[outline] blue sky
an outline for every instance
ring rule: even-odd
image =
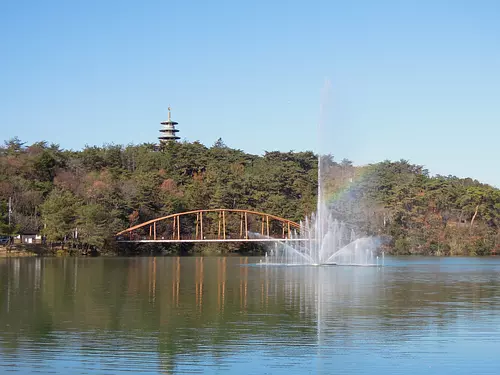
[[[191,141],[198,140],[209,146],[221,136],[227,145],[255,154],[273,150],[309,150],[332,153],[339,160],[345,157],[359,164],[404,158],[427,167],[431,173],[472,177],[500,187],[500,2],[483,0],[355,1],[110,1],[43,1],[8,0],[0,2],[0,129],[3,140],[16,136],[29,143],[40,140],[58,143],[65,149],[79,149],[86,145],[156,142],[161,121],[167,118],[167,107],[171,104],[173,119],[179,122],[180,137]]]

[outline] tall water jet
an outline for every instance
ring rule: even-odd
[[[277,244],[266,253],[265,264],[274,264],[298,265],[307,264],[312,265],[331,264],[354,265],[375,265],[377,261],[375,251],[377,247],[377,240],[372,237],[363,237],[358,235],[355,226],[340,219],[327,199],[329,195],[325,182],[330,168],[335,164],[329,155],[323,155],[319,154],[318,162],[317,211],[310,218],[306,217],[300,224],[300,232],[292,234],[289,238]],[[318,132],[321,145],[322,126],[324,122],[326,102],[330,85],[328,80],[325,85],[321,106],[321,113]]]

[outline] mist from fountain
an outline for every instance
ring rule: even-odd
[[[275,243],[274,248],[270,248],[263,263],[269,265],[327,265],[331,264],[342,265],[377,265],[381,263],[376,253],[378,241],[375,237],[358,237],[353,226],[335,218],[333,210],[327,205],[323,189],[322,160],[318,157],[318,190],[317,211],[300,223],[300,230],[291,234],[289,239],[283,240],[283,242]]]

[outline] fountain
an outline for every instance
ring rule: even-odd
[[[322,159],[321,155],[318,159],[318,191],[317,212],[300,223],[300,230],[290,235],[290,238],[274,244],[274,248],[269,249],[262,264],[269,265],[354,265],[359,266],[378,265],[379,259],[376,253],[378,239],[371,237],[358,237],[353,226],[336,218],[333,209],[326,203],[325,194],[323,190]]]
[[[377,255],[378,239],[374,237],[358,236],[355,226],[348,223],[353,216],[353,209],[350,203],[357,203],[356,198],[349,195],[344,195],[347,200],[342,202],[338,199],[337,203],[347,203],[348,207],[342,209],[342,218],[327,197],[338,195],[328,190],[339,190],[339,185],[336,189],[329,188],[331,173],[330,168],[334,165],[339,166],[327,155],[322,156],[320,151],[318,158],[318,186],[317,211],[309,218],[300,223],[300,229],[298,233],[289,234],[290,238],[276,244],[268,251],[262,264],[277,265],[379,265],[379,259]],[[318,137],[320,148],[325,139],[322,129],[326,121],[326,114],[327,104],[330,94],[330,81],[326,80],[322,95]],[[349,185],[353,182],[351,177],[344,192],[349,192]]]

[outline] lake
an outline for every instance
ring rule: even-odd
[[[500,258],[386,258],[384,267],[351,267],[331,266],[271,267],[259,266],[259,257],[228,257],[34,258],[0,258],[0,373],[103,374],[301,374],[499,374],[500,368]]]

